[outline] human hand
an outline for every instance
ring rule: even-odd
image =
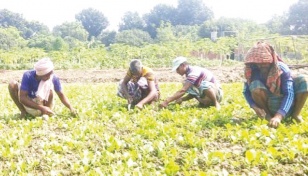
[[[264,118],[266,117],[266,112],[262,109],[256,106],[252,107],[252,108],[259,117]]]
[[[169,104],[165,101],[159,104],[159,108],[166,108],[168,105]]]
[[[127,98],[128,104],[132,104],[133,100],[134,99],[130,96]]]
[[[74,109],[69,110],[71,111],[71,116],[76,117],[78,116],[78,114],[76,110]]]
[[[296,120],[297,123],[301,123],[305,121],[303,120],[302,116],[299,116],[295,117],[291,117]]]
[[[282,118],[283,117],[279,114],[277,114],[272,118],[271,118],[268,125],[271,127],[276,128],[278,127],[281,122]]]
[[[42,106],[41,105],[40,110],[43,116],[45,113],[46,115],[51,116],[55,114],[49,107],[46,106]]]
[[[181,104],[183,101],[183,99],[181,98],[177,98],[179,99],[175,100],[176,105],[177,104]]]
[[[143,107],[143,105],[139,103],[136,105],[134,106],[141,110]]]

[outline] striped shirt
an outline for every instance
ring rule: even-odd
[[[188,66],[188,68],[186,74],[186,81],[190,82],[192,84],[197,87],[199,87],[200,86],[202,81],[206,81],[210,82],[215,83],[215,79],[212,73],[212,72],[205,68],[203,68],[196,66]]]
[[[290,110],[294,100],[294,94],[293,81],[289,67],[284,63],[282,62],[278,62],[278,67],[282,70],[282,74],[280,76],[281,84],[281,88],[280,90],[283,97],[279,110],[276,112],[278,113],[285,117],[285,116]],[[256,105],[252,98],[247,82],[245,82],[244,85],[244,89],[243,93],[244,95],[246,100],[250,106],[251,107],[256,106]],[[264,85],[268,88],[266,85],[266,80],[262,77],[260,72],[258,68],[256,67],[252,67],[252,81],[257,80],[261,81]]]

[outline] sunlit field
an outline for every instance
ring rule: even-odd
[[[247,105],[242,94],[242,83],[223,84],[224,98],[221,104],[222,108],[219,112],[214,108],[198,108],[198,103],[194,100],[178,105],[171,104],[168,108],[160,110],[155,106],[147,106],[142,110],[127,110],[126,101],[116,96],[117,83],[103,83],[99,84],[64,84],[64,91],[78,112],[79,116],[75,118],[71,117],[67,108],[55,96],[55,116],[43,121],[42,117],[33,118],[29,117],[25,120],[18,120],[19,111],[9,96],[6,84],[0,86],[0,95],[2,102],[0,106],[0,167],[1,175],[142,175],[273,175],[308,175],[308,102],[302,112],[305,122],[299,125],[288,120],[276,129],[268,128],[267,122],[259,119]],[[162,100],[169,96],[182,85],[175,83],[161,83],[160,87]]]

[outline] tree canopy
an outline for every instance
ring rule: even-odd
[[[56,36],[59,36],[63,38],[67,37],[71,37],[77,39],[81,41],[86,41],[87,39],[88,33],[79,22],[66,22],[61,25],[57,26],[55,26],[53,30],[53,34]]]
[[[152,9],[150,13],[144,15],[143,17],[146,23],[146,31],[150,34],[152,38],[155,38],[157,33],[156,29],[160,27],[161,27],[162,22],[174,24],[176,16],[176,9],[173,7],[168,5],[160,4],[158,5],[157,5]]]
[[[88,8],[88,9],[83,10],[75,16],[76,19],[81,22],[84,28],[88,31],[89,35],[88,39],[90,40],[92,37],[96,37],[100,35],[104,29],[106,29],[109,24],[108,20],[104,15],[103,13],[97,10],[92,8]]]
[[[145,26],[145,23],[141,16],[136,12],[126,12],[123,17],[121,23],[119,25],[119,31],[135,29],[138,29],[143,30]]]
[[[208,8],[203,2],[202,0],[178,0],[177,15],[177,19],[175,23],[175,24],[180,25],[192,25],[201,24],[208,20],[212,19],[214,16],[214,15],[213,11]]]
[[[24,19],[21,14],[15,13],[10,11],[6,9],[2,9],[1,11],[0,9],[0,27],[4,27],[5,28],[10,27],[14,27],[23,33],[22,34],[23,38],[27,39],[30,38],[39,33],[45,33],[43,34],[49,33],[49,30],[47,26],[43,24],[36,21],[30,21],[30,22]]]
[[[289,27],[291,31],[291,34],[300,35],[307,35],[308,33],[308,14],[307,16],[308,8],[308,0],[299,0],[298,2],[293,5],[289,8],[289,15],[287,20],[286,23]]]

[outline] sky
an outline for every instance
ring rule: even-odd
[[[142,15],[151,11],[156,4],[164,4],[176,7],[178,0],[0,0],[0,9],[6,9],[15,13],[21,14],[27,21],[38,21],[48,26],[52,30],[53,26],[60,25],[65,22],[71,22],[75,21],[75,15],[79,13],[84,9],[93,8],[101,11],[108,20],[111,25],[107,28],[111,30],[116,30],[125,12],[131,11],[132,12],[137,12]],[[298,2],[298,0],[223,0],[203,0],[204,4],[214,11],[215,20],[221,17],[250,19],[258,23],[265,23],[275,15],[281,15],[284,13],[288,12],[290,6],[293,4]]]

